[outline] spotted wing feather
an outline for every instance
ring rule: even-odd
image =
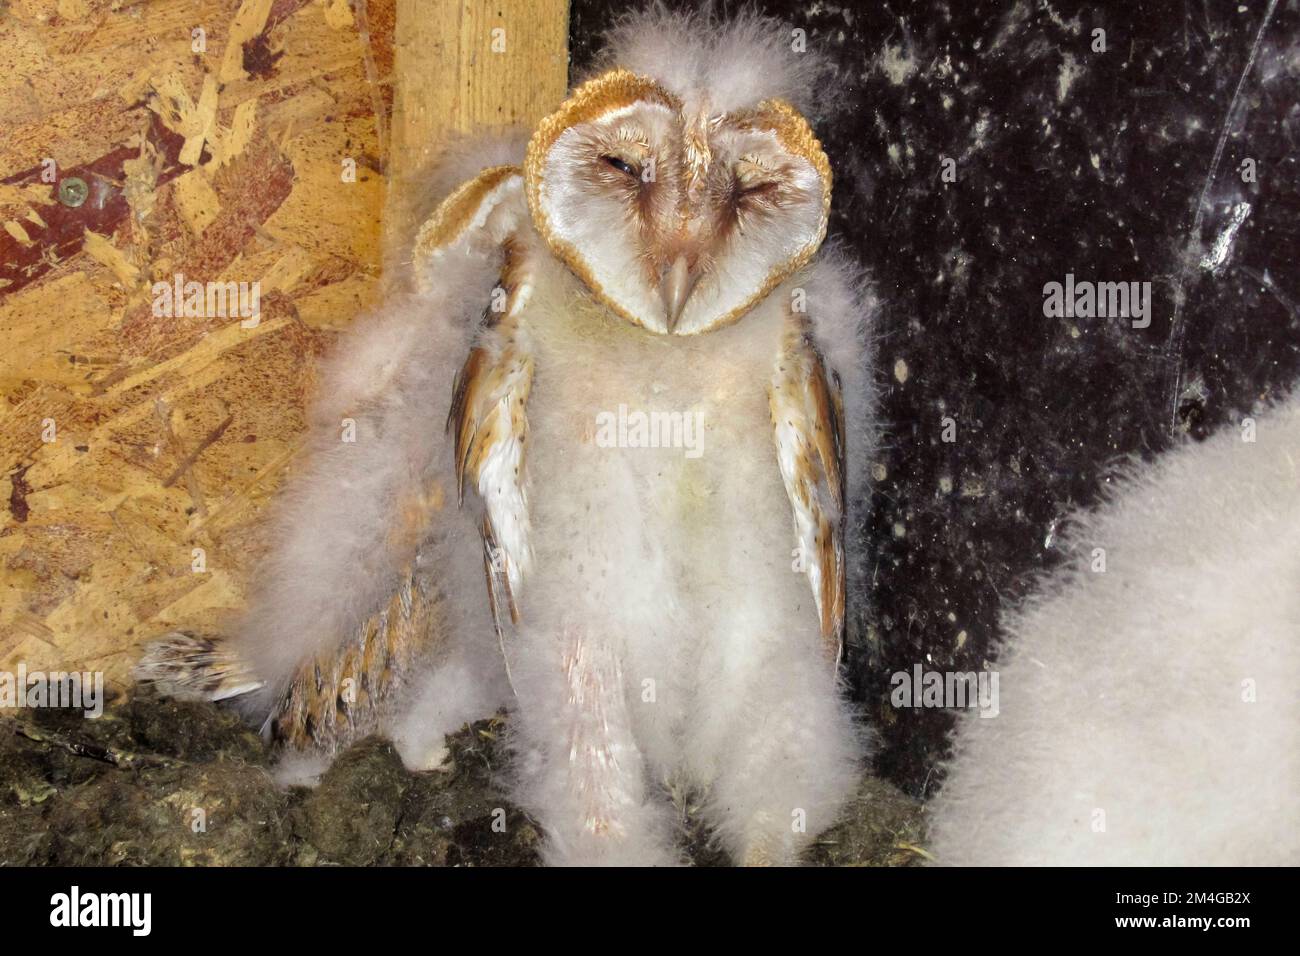
[[[844,505],[844,413],[839,382],[823,360],[804,318],[792,313],[776,365],[769,396],[778,461],[793,510],[798,555],[811,585],[827,655],[837,658],[842,651],[845,614],[846,584]]]

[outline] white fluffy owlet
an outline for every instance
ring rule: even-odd
[[[795,105],[814,94],[810,55],[791,51],[791,31],[761,17],[720,24],[658,13],[625,22],[611,34],[605,70],[577,87],[519,151],[481,148],[469,178],[447,195],[420,231],[411,259],[414,289],[350,331],[328,371],[305,462],[282,498],[273,545],[235,645],[254,678],[220,647],[176,642],[155,651],[140,672],[247,698],[246,706],[286,748],[326,754],[373,729],[391,733],[411,765],[434,761],[446,733],[501,706],[511,711],[513,795],[544,828],[547,862],[668,864],[680,861],[668,789],[698,793],[706,821],[737,863],[787,863],[832,822],[855,785],[863,748],[837,678],[849,574],[845,532],[865,500],[874,406],[865,350],[869,308],[855,268],[823,252],[832,176],[821,146]]]

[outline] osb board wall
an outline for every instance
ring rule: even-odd
[[[219,632],[242,605],[246,582],[265,543],[258,517],[297,461],[314,360],[350,320],[378,298],[381,235],[398,59],[420,74],[411,85],[437,104],[399,107],[396,137],[412,158],[434,149],[442,128],[537,118],[563,96],[567,5],[547,0],[499,2],[428,0],[0,0],[0,292],[0,670],[103,670],[110,685],[124,685],[141,643],[174,627]],[[187,281],[260,283],[260,315],[255,325],[235,317],[156,316],[154,282],[173,282],[178,273]],[[537,58],[540,34],[549,55],[528,69],[484,56],[492,27],[505,25],[511,57]],[[87,182],[89,198],[79,207],[60,202],[58,183],[73,176]],[[449,71],[456,83],[443,83],[430,71]],[[51,158],[57,181],[43,181]]]

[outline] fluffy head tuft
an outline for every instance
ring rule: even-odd
[[[812,51],[796,52],[793,28],[780,20],[748,10],[726,20],[718,16],[710,3],[698,11],[676,12],[657,2],[646,9],[622,16],[606,34],[604,51],[598,65],[601,70],[620,67],[655,80],[668,91],[688,103],[705,97],[716,112],[731,112],[748,108],[768,99],[783,99],[806,113],[827,72],[827,64]]]

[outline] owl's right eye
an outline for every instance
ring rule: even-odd
[[[638,177],[638,172],[631,164],[619,157],[614,155],[605,155],[601,157],[603,161],[613,168],[627,175],[634,177]]]

